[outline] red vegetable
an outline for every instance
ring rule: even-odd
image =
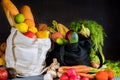
[[[106,70],[102,71],[98,71],[96,74],[96,80],[108,80],[108,74]]]
[[[69,80],[69,78],[67,74],[65,73],[60,76],[60,80]]]
[[[7,80],[8,78],[8,73],[6,69],[0,69],[0,80]]]
[[[107,71],[109,80],[112,80],[114,78],[114,74],[112,70],[108,69]]]
[[[67,71],[68,76],[73,76],[73,77],[77,76],[76,70],[73,68],[69,68]]]
[[[81,78],[78,74],[75,76],[71,76],[69,80],[80,80]]]
[[[80,80],[88,80],[90,79],[86,77],[82,77],[82,79]]]

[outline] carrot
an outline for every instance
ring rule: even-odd
[[[79,69],[74,69],[77,71],[75,72],[87,73],[91,70],[89,69],[91,68],[87,67],[85,68],[81,69],[83,68]]]
[[[57,70],[62,73],[66,73],[69,68],[73,68],[77,71],[76,72],[88,73],[90,71],[90,67],[89,67],[85,65],[79,65],[75,66],[62,66]]]
[[[86,77],[90,79],[94,79],[95,78],[95,74],[82,73],[78,73],[78,75],[82,77]]]
[[[60,68],[66,69],[70,68],[74,68],[76,69],[79,68],[77,69],[89,67],[85,65],[77,65],[75,66],[61,66]]]

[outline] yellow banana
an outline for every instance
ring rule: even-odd
[[[58,23],[57,26],[58,26],[58,30],[63,36],[64,38],[66,35],[66,34],[69,30],[67,27],[60,23]]]

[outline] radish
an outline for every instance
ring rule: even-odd
[[[81,80],[81,77],[78,75],[74,76],[71,76],[69,80]]]
[[[74,77],[78,76],[77,75],[77,73],[75,69],[73,68],[69,68],[67,71],[68,76],[71,77],[73,76]]]
[[[60,80],[69,80],[69,78],[67,74],[65,74],[67,73],[63,74],[60,76]]]
[[[86,77],[82,77],[81,80],[88,80],[90,79]]]

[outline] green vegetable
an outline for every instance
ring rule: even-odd
[[[118,61],[106,60],[106,64],[109,70],[110,68],[114,73],[115,77],[120,77],[120,61]]]
[[[104,45],[104,38],[106,35],[102,26],[95,21],[89,20],[77,20],[79,21],[74,21],[70,23],[70,29],[74,30],[75,32],[79,33],[82,27],[82,25],[83,25],[90,30],[90,37],[93,43],[92,46],[94,47],[92,47],[96,54],[98,51],[101,55],[102,59],[102,63],[106,62],[105,61],[105,58],[103,54],[102,48]]]
[[[100,61],[99,57],[98,57],[93,49],[91,49],[90,58],[91,58],[91,62],[95,62],[99,64],[100,66]]]
[[[70,29],[76,32],[79,32],[81,29],[81,22],[71,22],[70,25]]]

